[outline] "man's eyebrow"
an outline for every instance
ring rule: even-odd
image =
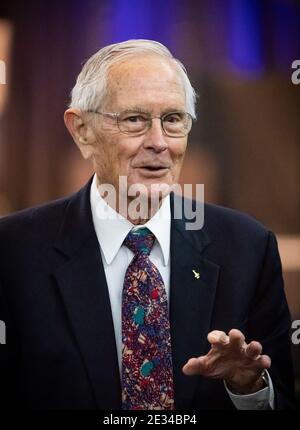
[[[140,107],[136,106],[131,106],[133,107],[127,107],[123,109],[120,109],[120,112],[137,112],[144,113],[148,113],[150,112],[146,109],[144,109]]]
[[[185,108],[171,107],[167,109],[165,109],[162,111],[162,115],[167,113],[178,112],[184,112],[185,110]]]
[[[120,112],[135,112],[146,113],[151,114],[151,113],[148,109],[142,108],[138,106],[134,106],[132,107],[127,107],[123,109],[120,109],[119,113]],[[170,108],[163,109],[161,113],[161,115],[162,115],[173,112],[182,112],[186,109],[182,108],[174,107],[168,107]]]

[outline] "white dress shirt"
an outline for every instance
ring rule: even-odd
[[[171,222],[170,199],[169,195],[165,198],[158,212],[144,225],[136,226],[112,209],[101,197],[97,189],[96,176],[95,174],[91,186],[90,196],[92,216],[95,230],[99,243],[109,294],[115,335],[120,375],[122,374],[122,325],[121,321],[122,293],[124,279],[126,271],[134,255],[123,243],[128,233],[133,229],[146,227],[155,235],[156,239],[150,254],[149,258],[157,267],[163,279],[169,304],[170,290],[170,236]],[[225,383],[225,387],[230,397],[237,409],[266,409],[273,406],[274,396],[271,378],[268,375],[269,381],[269,387],[250,395],[235,395],[229,391]]]

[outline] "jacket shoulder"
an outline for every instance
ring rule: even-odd
[[[260,234],[264,235],[269,233],[269,229],[261,222],[256,219],[250,215],[231,208],[213,204],[205,204],[204,215],[204,224],[207,224],[208,228],[212,228],[212,226],[216,229],[228,230],[228,232],[241,231],[246,231],[250,233]]]
[[[72,196],[59,199],[37,206],[21,210],[4,217],[0,219],[0,239],[1,241],[8,237],[11,241],[16,237],[20,237],[27,233],[33,229],[37,231],[41,235],[53,225],[54,227],[60,222],[66,208]]]
[[[211,240],[212,244],[211,250],[212,252],[217,248],[221,247],[223,255],[234,255],[235,261],[239,261],[244,257],[249,263],[252,259],[263,258],[268,247],[272,245],[272,249],[277,249],[277,242],[274,235],[265,225],[249,215],[226,207],[208,204],[205,207],[204,228]]]

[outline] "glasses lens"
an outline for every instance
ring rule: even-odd
[[[143,132],[148,128],[150,119],[148,114],[145,113],[128,111],[126,112],[121,113],[118,119],[119,128],[121,132],[132,134],[138,134]]]
[[[165,132],[168,136],[175,137],[182,137],[187,135],[191,129],[192,123],[192,118],[188,113],[184,112],[174,112],[168,114],[163,117],[163,127]]]

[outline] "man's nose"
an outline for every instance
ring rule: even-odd
[[[153,117],[151,126],[147,132],[144,136],[144,147],[150,149],[152,149],[157,152],[161,152],[168,148],[168,145],[166,141],[166,137],[162,128],[161,122],[160,118],[154,118]]]

